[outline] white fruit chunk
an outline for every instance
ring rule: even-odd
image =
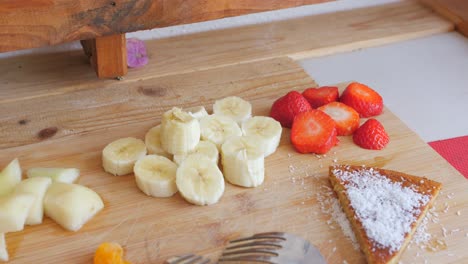
[[[261,185],[264,180],[264,158],[263,151],[257,144],[259,140],[258,136],[243,136],[241,137],[234,137],[227,140],[222,146],[221,155],[224,175],[227,181],[233,184],[245,187],[255,187]]]
[[[213,113],[216,115],[220,115],[225,116],[231,118],[236,122],[240,124],[251,117],[252,107],[250,103],[237,96],[231,96],[215,101],[213,108]]]
[[[199,107],[194,107],[186,109],[187,113],[193,117],[194,118],[198,120],[205,116],[208,116],[208,112],[206,110],[204,106],[197,106]]]
[[[229,138],[235,136],[241,136],[242,132],[238,124],[232,119],[226,116],[210,115],[200,119],[201,135],[202,140],[213,142],[219,150],[222,144]]]
[[[165,157],[156,155],[148,155],[136,162],[134,169],[135,178],[137,185],[141,191],[147,195],[155,197],[169,197],[177,192],[177,187],[175,182],[176,178],[177,165],[173,162]]]
[[[119,176],[129,174],[133,172],[133,168],[136,161],[141,158],[145,156],[147,152],[145,144],[142,140],[130,137],[119,139],[110,143],[103,149],[102,156],[103,167],[105,171],[114,175]]]
[[[45,214],[64,228],[71,231],[77,231],[105,206],[103,202],[98,194],[92,190],[86,187],[80,185],[56,182],[53,182],[48,189],[44,198],[44,206]]]
[[[161,125],[157,125],[149,130],[146,134],[145,137],[145,144],[148,150],[148,154],[154,154],[167,157],[167,158],[171,159],[172,155],[168,153],[162,148],[161,141]]]
[[[20,182],[22,177],[22,173],[20,165],[18,159],[15,159],[9,163],[0,173],[0,196],[7,195],[13,191],[16,185]]]
[[[186,112],[176,107],[175,107],[163,114],[161,126],[161,143],[164,150],[171,154],[182,154],[193,150],[200,140],[200,125],[197,119],[194,118]]]
[[[177,170],[176,183],[180,193],[187,201],[196,205],[210,205],[218,202],[224,192],[225,185],[223,175],[218,166],[205,156],[200,154],[192,154],[184,160]]]
[[[5,240],[5,236],[4,233],[0,233],[0,261],[8,262],[9,258],[8,254]]]
[[[41,224],[43,220],[43,216],[44,212],[43,207],[43,200],[46,192],[52,181],[50,178],[44,177],[35,177],[24,180],[17,185],[15,189],[15,194],[31,194],[35,196],[35,200],[32,206],[29,211],[28,215],[25,222],[26,225],[34,225]]]
[[[199,143],[195,148],[195,149],[190,152],[186,154],[184,154],[174,155],[173,159],[176,164],[180,165],[184,159],[188,156],[192,154],[200,154],[204,155],[210,159],[210,160],[216,164],[218,163],[219,153],[219,152],[215,144],[210,141],[205,141],[203,140],[199,142]]]
[[[37,167],[39,168],[30,168],[27,172],[27,177],[29,178],[40,177],[47,177],[56,182],[73,183],[77,180],[80,175],[80,173],[79,169],[73,168],[41,168]]]
[[[259,136],[260,140],[258,143],[263,150],[265,158],[275,152],[280,142],[282,130],[281,124],[273,118],[264,116],[255,116],[245,121],[242,125],[242,130],[244,135],[249,136],[254,135]]]
[[[12,194],[0,198],[0,233],[14,232],[23,230],[25,222],[29,212],[35,201],[36,197],[31,194]]]

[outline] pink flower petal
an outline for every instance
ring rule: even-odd
[[[148,62],[148,58],[145,45],[143,41],[135,38],[129,38],[131,39],[127,39],[126,46],[127,44],[127,63],[128,67],[133,68],[141,67],[147,64]]]

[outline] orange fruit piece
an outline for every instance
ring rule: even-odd
[[[117,243],[107,242],[100,244],[96,251],[94,257],[94,264],[132,264],[129,262],[124,260],[123,257],[123,248]]]

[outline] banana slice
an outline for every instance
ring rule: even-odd
[[[210,205],[218,202],[224,192],[225,185],[223,175],[218,166],[207,157],[200,154],[194,154],[187,157],[182,163],[177,170],[176,177],[176,181],[177,187],[181,195],[189,202],[196,205]]]
[[[79,177],[80,173],[79,169],[73,168],[30,168],[27,172],[27,177],[29,178],[42,177],[46,177],[56,182],[72,183],[76,181]]]
[[[114,175],[119,176],[129,174],[133,172],[133,168],[136,161],[141,158],[145,156],[147,152],[146,147],[143,141],[139,139],[130,137],[126,138],[122,138],[108,144],[103,150],[102,155],[102,159],[103,167],[105,171]]]
[[[23,230],[26,219],[29,211],[33,205],[36,199],[34,195],[26,193],[20,194],[11,194],[7,196],[0,197],[0,233],[14,232]]]
[[[204,117],[200,120],[201,136],[202,140],[211,141],[220,149],[222,144],[229,138],[235,136],[241,136],[242,132],[240,128],[236,122],[230,118],[225,116],[213,115],[208,116]]]
[[[148,150],[148,154],[154,154],[166,157],[170,159],[172,158],[172,155],[168,153],[162,148],[161,143],[161,132],[160,134],[161,129],[161,125],[157,125],[149,130],[146,134],[145,137],[145,143]]]
[[[219,152],[215,144],[210,141],[207,141],[201,140],[194,150],[186,154],[184,154],[174,155],[173,159],[176,164],[180,165],[187,157],[188,156],[194,154],[200,154],[204,155],[210,159],[213,163],[218,164]]]
[[[5,237],[4,233],[0,233],[0,261],[8,262],[9,258],[7,250],[6,242],[5,241]]]
[[[239,124],[251,117],[252,107],[250,103],[237,96],[231,96],[215,101],[213,108],[213,113],[217,115],[227,116],[231,118]]]
[[[164,113],[163,115],[161,127],[161,141],[163,149],[170,154],[182,154],[193,150],[200,140],[200,125],[198,121],[187,113],[176,107]]]
[[[256,135],[261,139],[258,143],[264,151],[264,156],[266,157],[274,153],[279,145],[281,137],[282,129],[281,124],[273,118],[264,116],[256,116],[247,120],[242,124],[242,128],[243,134],[247,136]]]
[[[27,225],[34,225],[41,224],[43,220],[44,211],[43,206],[43,200],[46,192],[52,182],[51,178],[43,177],[33,177],[35,178],[30,178],[22,181],[16,186],[15,191],[16,194],[30,194],[34,195],[36,199],[33,204],[28,213],[25,223]]]
[[[0,196],[6,195],[12,192],[17,184],[21,181],[22,175],[22,173],[20,165],[18,159],[15,159],[9,163],[0,173]]]
[[[148,155],[136,162],[134,169],[135,177],[137,185],[142,192],[149,196],[158,197],[169,197],[177,192],[176,177],[177,165],[166,157],[155,155]]]
[[[234,137],[229,139],[222,145],[221,152],[223,170],[226,180],[233,184],[245,187],[255,187],[261,185],[264,180],[264,158],[263,151],[257,144],[260,140],[258,136],[243,136],[241,137]]]
[[[187,113],[193,117],[194,118],[198,120],[205,116],[208,116],[208,114],[204,106],[197,106],[199,107],[194,107],[186,109]]]

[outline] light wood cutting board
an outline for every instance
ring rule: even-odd
[[[123,245],[128,259],[134,263],[161,263],[170,256],[190,252],[217,257],[228,240],[258,232],[277,231],[291,232],[306,238],[318,247],[329,263],[363,263],[364,259],[361,253],[353,248],[352,243],[322,210],[317,199],[329,185],[327,178],[328,166],[334,163],[365,164],[427,177],[444,183],[443,190],[434,207],[439,214],[439,223],[428,222],[429,232],[447,246],[431,252],[414,245],[405,252],[402,259],[402,263],[459,263],[468,256],[464,245],[468,242],[468,182],[442,158],[385,107],[384,114],[377,117],[387,129],[391,139],[389,144],[383,151],[371,151],[362,149],[353,144],[350,137],[341,137],[339,146],[334,147],[326,156],[296,153],[289,142],[289,130],[284,128],[280,148],[266,160],[266,179],[263,185],[252,190],[227,184],[225,193],[219,203],[206,207],[193,206],[184,201],[179,194],[163,199],[147,197],[137,189],[133,175],[118,177],[107,174],[102,170],[100,152],[105,145],[119,137],[132,136],[141,138],[149,128],[159,123],[161,114],[173,106],[190,106],[203,105],[210,110],[214,100],[230,95],[240,96],[252,102],[254,115],[268,115],[271,104],[278,97],[293,89],[300,91],[317,84],[291,59],[280,58],[140,81],[112,84],[85,90],[73,90],[43,98],[27,98],[0,106],[0,113],[10,115],[1,129],[3,136],[0,141],[3,146],[15,146],[1,150],[0,165],[18,156],[24,169],[36,166],[77,167],[83,174],[78,182],[93,189],[102,195],[106,208],[76,233],[65,231],[48,218],[39,226],[27,227],[24,231],[5,235],[13,263],[91,263],[94,251],[99,244],[106,241],[114,241]],[[442,227],[447,230],[444,238]]]

